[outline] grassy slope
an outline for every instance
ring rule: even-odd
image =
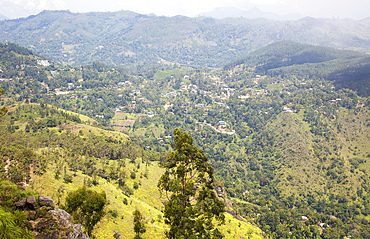
[[[84,115],[58,108],[54,106],[47,106],[50,108],[56,109],[62,112],[68,113],[69,114],[78,116],[84,124],[80,124],[72,122],[67,123],[61,126],[58,126],[54,128],[52,127],[49,129],[57,129],[62,128],[67,130],[71,130],[71,132],[77,132],[81,129],[84,134],[92,133],[97,136],[101,136],[110,137],[114,140],[123,141],[127,140],[128,135],[117,131],[110,131],[99,128],[92,126],[98,124],[95,120],[88,117]],[[24,131],[27,124],[27,119],[22,118],[18,121],[14,121],[14,126],[19,126],[19,130],[23,130]],[[16,105],[7,106],[8,112],[14,112],[19,105],[15,104]],[[38,104],[28,104],[31,105],[40,105]],[[37,121],[42,118],[39,118],[34,121]]]
[[[98,191],[105,191],[107,195],[108,205],[105,211],[117,210],[118,215],[115,219],[108,213],[100,223],[96,226],[95,235],[99,238],[113,238],[113,231],[120,231],[122,238],[134,238],[133,227],[133,212],[136,208],[141,211],[145,217],[146,226],[147,230],[143,236],[145,238],[164,238],[164,232],[167,227],[164,223],[163,216],[163,206],[156,185],[160,176],[164,171],[156,162],[152,162],[148,167],[141,166],[136,175],[140,175],[146,170],[148,170],[148,178],[138,176],[135,180],[128,179],[127,184],[131,188],[134,181],[141,182],[141,186],[129,197],[123,194],[121,190],[117,187],[117,182],[108,182],[104,179],[100,179],[98,186],[92,186],[91,189]],[[82,186],[84,182],[89,176],[84,175],[80,172],[77,172],[75,177],[73,177],[73,183],[65,183],[61,177],[58,181],[54,176],[54,171],[55,167],[51,165],[47,173],[40,177],[35,175],[30,185],[38,194],[45,195],[49,195],[54,198],[55,202],[58,203],[58,189],[62,186],[66,189],[60,196],[60,204],[63,205],[67,192],[75,190]],[[230,214],[226,214],[226,224],[221,226],[220,229],[226,238],[245,237],[249,235],[253,238],[261,238],[259,229],[247,223],[235,219]],[[128,171],[133,169],[134,165],[127,162],[126,166]],[[125,197],[128,201],[127,206],[123,202]],[[67,174],[71,175],[74,173],[67,170]]]

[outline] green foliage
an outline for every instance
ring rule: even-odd
[[[11,239],[22,238],[33,238],[31,231],[27,231],[28,224],[25,212],[16,210],[14,203],[18,201],[21,198],[26,198],[29,196],[34,195],[34,192],[27,190],[27,191],[20,188],[16,185],[6,180],[0,180],[0,234],[0,238],[7,238]]]
[[[0,195],[1,199],[0,206],[7,211],[15,211],[16,208],[14,204],[18,199],[22,198],[26,198],[34,195],[34,192],[29,190],[24,190],[20,188],[16,185],[7,180],[0,180]]]
[[[214,179],[213,176],[213,168],[208,164],[208,160],[203,151],[194,146],[192,136],[175,128],[174,133],[174,147],[175,151],[170,153],[164,165],[167,171],[166,173],[162,175],[158,183],[159,189],[168,196],[165,206],[164,216],[166,224],[170,225],[170,229],[166,236],[169,238],[223,238],[218,230],[214,228],[213,221],[214,218],[223,224],[224,220],[224,204],[216,195],[213,186]]]
[[[73,177],[71,175],[67,174],[65,174],[63,178],[66,183],[72,183],[73,179]]]
[[[26,222],[26,217],[24,212],[17,212],[14,214],[9,213],[11,212],[7,212],[0,208],[0,237],[3,238],[12,239],[16,239],[20,238],[29,239],[33,238],[32,233],[25,228]]]
[[[105,192],[98,193],[89,189],[83,187],[75,191],[69,193],[66,199],[65,210],[72,214],[73,218],[80,223],[87,229],[87,233],[91,236],[95,225],[100,221],[105,214],[104,208],[106,204],[106,196]]]

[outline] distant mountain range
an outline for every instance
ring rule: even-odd
[[[307,17],[294,21],[277,21],[260,18],[256,19],[238,18],[215,19],[208,17],[191,18],[182,16],[169,17],[150,15],[144,15],[129,11],[109,12],[74,13],[67,11],[44,11],[38,14],[24,18],[4,21],[0,26],[0,38],[19,44],[62,63],[77,65],[87,64],[97,60],[108,64],[125,66],[150,65],[161,63],[170,64],[177,64],[195,67],[221,67],[228,62],[243,56],[250,52],[277,41],[288,40],[309,44],[333,47],[339,49],[353,50],[370,53],[370,26],[368,20],[358,21],[347,19],[319,19]]]
[[[208,12],[199,14],[199,16],[207,17],[211,17],[216,19],[231,18],[237,18],[241,17],[250,19],[263,18],[274,20],[298,20],[306,16],[303,15],[298,13],[294,13],[283,15],[279,15],[275,13],[269,12],[264,12],[255,7],[249,10],[241,10],[237,8],[229,7],[223,7],[221,8],[217,8],[211,12]]]

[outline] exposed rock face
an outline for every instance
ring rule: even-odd
[[[88,235],[83,233],[82,227],[81,224],[75,224],[71,227],[74,229],[73,233],[72,231],[68,238],[71,239],[89,239],[89,236]]]
[[[27,202],[26,206],[29,206],[32,210],[36,210],[37,206],[37,202],[35,197],[33,196],[31,196],[27,198],[26,201]]]
[[[45,206],[51,208],[49,209],[54,209],[55,207],[53,199],[50,198],[52,197],[46,196],[42,196],[42,195],[38,197],[39,201],[39,205],[41,206]]]
[[[14,204],[19,208],[26,209],[32,209],[26,211],[29,224],[29,228],[32,232],[35,239],[61,239],[59,238],[68,239],[89,239],[88,235],[83,233],[81,224],[73,224],[70,222],[72,219],[71,215],[67,212],[63,210],[59,209],[53,209],[55,208],[53,199],[47,196],[39,196],[39,209],[35,197],[32,196],[27,198],[23,198],[19,201]]]

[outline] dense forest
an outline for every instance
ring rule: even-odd
[[[160,197],[156,184],[165,164],[168,153],[173,150],[174,129],[179,128],[192,136],[194,143],[208,158],[214,170],[215,189],[224,201],[228,215],[220,231],[228,238],[235,236],[257,238],[261,237],[282,238],[369,238],[370,202],[369,173],[369,120],[370,101],[367,89],[369,84],[368,57],[360,53],[283,41],[268,46],[227,64],[223,69],[213,70],[172,67],[158,70],[157,65],[140,72],[109,65],[96,61],[91,64],[78,67],[53,63],[43,64],[45,58],[14,44],[0,45],[2,51],[0,85],[5,90],[0,103],[9,110],[1,119],[3,168],[1,177],[16,183],[27,183],[37,191],[53,194],[58,205],[64,205],[67,195],[66,188],[73,190],[82,185],[97,190],[105,189],[108,201],[107,214],[95,232],[96,236],[113,235],[109,228],[119,231],[113,224],[119,222],[121,234],[131,230],[127,226],[133,218],[134,205],[142,210],[147,217],[147,236],[164,237],[163,205],[159,200],[147,197],[148,193]],[[339,70],[346,73],[345,77],[329,78]],[[38,189],[38,183],[50,180],[53,184]],[[122,211],[122,207],[130,211],[130,215]]]

